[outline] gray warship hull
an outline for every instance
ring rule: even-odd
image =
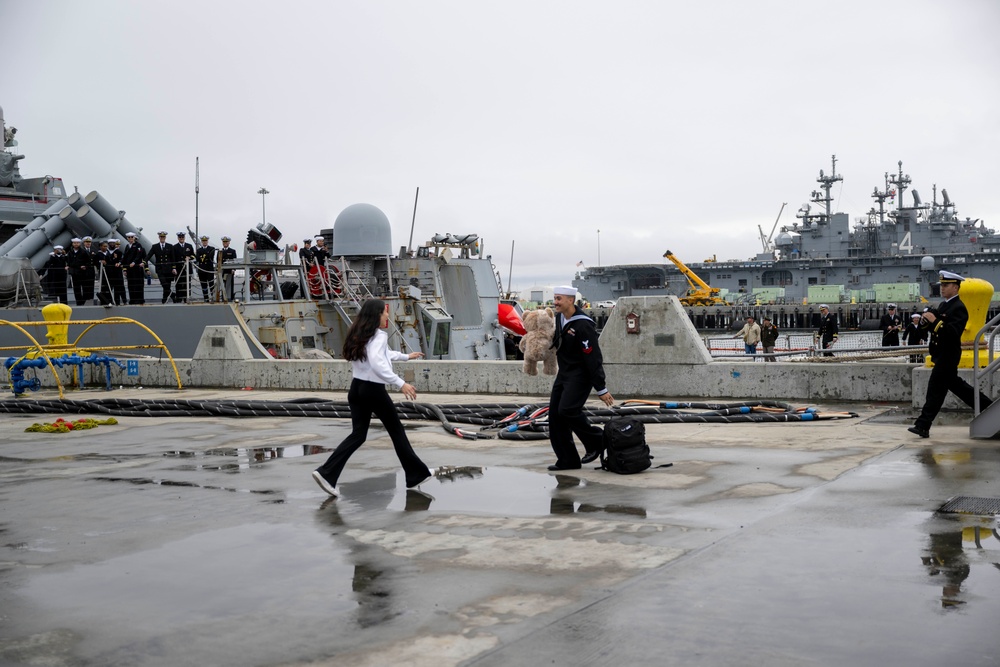
[[[960,218],[945,189],[939,202],[936,186],[931,204],[925,204],[914,189],[912,205],[904,206],[904,196],[911,179],[901,171],[886,175],[885,187],[874,191],[875,206],[852,226],[848,214],[832,211],[831,185],[843,179],[834,168],[830,175],[819,172],[820,191],[813,191],[811,202],[800,207],[796,222],[762,238],[762,252],[745,260],[691,262],[686,265],[713,288],[720,288],[729,306],[807,306],[830,302],[850,305],[892,302],[917,303],[934,297],[938,271],[943,269],[978,278],[1000,287],[1000,237],[980,219]],[[577,273],[573,284],[591,303],[624,296],[685,295],[689,285],[682,273],[672,264],[596,266]],[[821,205],[819,212],[813,212],[813,204]],[[705,312],[705,306],[692,312]]]
[[[379,297],[390,308],[390,346],[403,352],[422,351],[428,359],[505,360],[504,331],[499,325],[500,283],[490,257],[482,254],[482,240],[476,235],[438,234],[419,248],[393,251],[391,226],[383,212],[368,204],[354,204],[339,214],[333,228],[321,232],[332,252],[320,262],[296,257],[297,246],[279,246],[281,232],[262,222],[248,232],[241,254],[223,262],[221,256],[210,274],[198,273],[192,261],[177,263],[187,289],[173,288],[173,296],[181,303],[160,303],[163,291],[152,270],[145,282],[145,304],[99,306],[91,302],[74,308],[73,320],[133,319],[155,332],[175,357],[191,356],[208,325],[236,326],[255,358],[338,358],[348,329],[363,300]],[[18,162],[25,156],[13,153],[15,129],[6,126],[0,109],[5,148],[0,155],[0,319],[10,322],[41,321],[40,307],[52,299],[43,290],[38,275],[58,244],[68,248],[73,237],[92,236],[95,250],[103,240],[120,239],[133,233],[146,253],[152,244],[142,231],[98,193],[66,195],[58,178],[21,179]],[[97,326],[87,331],[79,346],[93,348],[154,343],[142,327]],[[0,326],[0,344],[7,347],[46,342],[44,329]],[[72,325],[68,338],[72,343],[87,327]],[[98,289],[105,276],[99,268]],[[203,293],[202,279],[209,285]]]

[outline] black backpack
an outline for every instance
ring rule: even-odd
[[[605,424],[603,436],[603,443],[605,448],[601,455],[601,469],[621,474],[632,474],[641,472],[651,467],[651,454],[645,440],[645,428],[644,423],[634,417],[614,417]]]

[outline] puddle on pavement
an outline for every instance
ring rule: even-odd
[[[605,513],[642,518],[646,516],[646,508],[619,503],[603,504],[585,502],[586,488],[595,484],[571,475],[552,475],[505,467],[448,467],[441,470],[435,477],[425,482],[417,489],[405,489],[401,471],[398,476],[396,488],[388,509],[399,511],[426,511],[476,513],[495,515],[536,516],[561,515],[579,513]]]
[[[996,577],[1000,576],[1000,524],[996,516],[953,516],[938,514],[929,522],[927,539],[921,560],[932,585],[940,587],[940,605],[945,610],[957,609],[977,600],[986,591],[997,589]]]

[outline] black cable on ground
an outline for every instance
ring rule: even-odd
[[[292,399],[287,401],[150,399],[100,398],[89,400],[70,400],[21,398],[0,401],[0,412],[27,414],[47,413],[94,414],[141,417],[301,417],[350,419],[349,403],[313,398]],[[858,417],[854,412],[819,412],[812,408],[797,408],[789,404],[772,401],[745,401],[729,403],[646,401],[632,400],[612,408],[583,408],[591,423],[604,423],[615,417],[627,415],[646,423],[757,423],[804,422]],[[434,404],[403,402],[396,405],[401,420],[438,420],[447,432],[467,440],[500,438],[505,439],[530,440],[547,438],[547,406],[508,404]],[[479,425],[479,430],[463,429],[455,424]]]

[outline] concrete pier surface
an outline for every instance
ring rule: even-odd
[[[346,419],[119,417],[119,424],[61,434],[24,432],[29,424],[82,415],[5,415],[0,424],[0,665],[96,666],[543,665],[1000,665],[1000,535],[995,516],[937,512],[954,495],[1000,500],[1000,443],[968,439],[968,414],[943,414],[926,440],[905,431],[914,416],[909,402],[818,405],[824,410],[857,412],[857,419],[800,423],[647,425],[647,439],[661,468],[626,477],[593,469],[549,473],[554,458],[546,441],[460,440],[432,422],[406,422],[412,444],[428,466],[454,468],[408,492],[391,445],[377,422],[341,478],[342,499],[330,499],[309,476],[350,429]],[[69,398],[242,398],[280,401],[309,396],[346,401],[345,392],[126,389],[72,392]],[[421,394],[417,401],[440,403],[545,403],[545,397]]]

